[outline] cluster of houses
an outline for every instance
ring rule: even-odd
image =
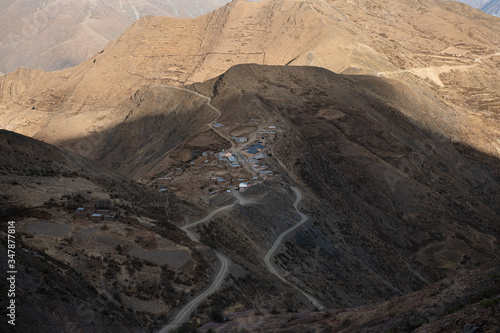
[[[209,182],[212,187],[210,194],[216,194],[221,188],[230,192],[234,190],[244,191],[251,186],[252,182],[261,179],[268,179],[274,176],[273,171],[268,169],[267,164],[259,163],[260,160],[264,159],[268,156],[266,152],[270,149],[270,145],[273,140],[277,138],[277,127],[273,125],[260,127],[257,133],[257,142],[241,149],[241,155],[233,153],[228,150],[223,150],[219,152],[205,152],[197,153],[196,157],[189,162],[190,167],[209,169],[214,169],[209,173],[212,175]],[[225,170],[243,167],[240,160],[242,156],[245,160],[258,175],[250,180],[240,179],[231,179],[227,180],[223,177],[215,176],[218,172],[215,170]],[[169,173],[170,177],[157,178],[156,183],[160,192],[173,191],[179,190],[171,185],[175,177],[181,176],[185,171],[181,168],[177,168],[174,171]],[[233,136],[232,139],[238,143],[243,144],[248,142],[249,138],[245,136]],[[250,121],[249,124],[260,125],[263,120],[255,118]],[[212,128],[223,128],[226,126],[221,123],[213,123]],[[226,176],[231,177],[229,172]]]
[[[238,168],[242,166],[241,165],[238,161],[237,155],[234,154],[229,151],[227,151],[223,150],[223,151],[217,154],[217,155],[219,162],[223,163],[227,163],[230,167],[234,168]]]
[[[264,145],[262,141],[259,141],[258,143],[242,149],[242,155],[250,162],[266,158],[268,154],[264,153],[268,150],[268,146]]]
[[[258,137],[262,140],[272,140],[276,139],[277,135],[277,130],[276,126],[272,125],[271,125],[266,128],[267,129],[262,129],[257,132],[257,137]]]
[[[88,219],[96,222],[107,221],[114,221],[120,216],[120,212],[117,208],[109,209],[101,209],[97,208],[97,204],[94,202],[89,203],[84,203],[81,207],[77,208],[75,214],[76,218],[83,219]]]
[[[268,170],[268,165],[264,163],[260,164],[255,163],[251,165],[251,166],[254,171],[259,174],[259,178],[264,179],[264,180],[267,179],[271,178],[274,176],[274,172],[272,170]]]
[[[236,178],[228,180],[222,177],[212,177],[210,181],[210,185],[214,185],[225,188],[227,192],[231,192],[235,190],[238,191],[243,192],[251,186],[252,186],[252,182],[257,181],[259,177],[254,177],[249,181],[244,180],[246,179],[240,178]],[[216,194],[218,191],[213,191],[208,194]]]
[[[248,139],[247,137],[232,137],[232,139],[236,141],[238,143],[245,143],[249,140]]]

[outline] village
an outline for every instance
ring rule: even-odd
[[[193,157],[189,162],[171,167],[163,176],[155,179],[152,185],[162,192],[178,192],[180,196],[187,193],[187,184],[196,182],[203,196],[235,191],[243,192],[253,185],[276,176],[275,171],[265,162],[273,143],[279,136],[279,131],[275,125],[268,126],[254,127],[258,130],[238,135],[229,136],[232,147],[227,149],[199,151],[193,152]],[[221,123],[215,123],[210,126],[222,136],[224,132],[231,132]],[[261,119],[253,119],[247,124],[253,126],[259,123]],[[191,185],[191,189],[195,189],[195,185]]]

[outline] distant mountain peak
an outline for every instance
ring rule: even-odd
[[[20,67],[42,69],[48,71],[59,70],[77,65],[104,47],[107,43],[116,38],[131,24],[142,16],[149,15],[183,17],[196,17],[209,12],[226,4],[232,0],[122,0],[118,1],[108,0],[74,0],[58,1],[54,0],[38,1],[18,1],[4,1],[0,6],[0,72],[9,73]]]
[[[480,9],[487,14],[499,17],[500,15],[500,0],[458,0],[475,8]]]

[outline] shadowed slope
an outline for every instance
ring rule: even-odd
[[[463,127],[462,118],[439,101],[430,89],[420,84],[402,85],[393,80],[368,76],[337,75],[322,68],[238,65],[216,79],[188,87],[208,96],[221,114],[216,120],[224,125],[223,133],[229,133],[256,118],[277,125],[283,135],[273,144],[268,164],[288,182],[296,182],[308,191],[306,211],[310,219],[286,239],[275,257],[276,265],[285,267],[297,284],[305,282],[304,288],[326,305],[354,305],[381,300],[412,291],[464,269],[488,267],[498,259],[498,227],[500,195],[498,161],[453,140]],[[104,144],[96,145],[97,160],[129,175],[141,175],[146,182],[166,173],[177,163],[182,163],[184,174],[198,174],[197,168],[176,158],[181,150],[190,153],[198,148],[180,142],[186,137],[190,143],[205,129],[201,121],[193,128],[193,119],[201,119],[207,112],[196,103],[207,103],[194,93],[153,85],[136,96],[143,106],[136,108],[131,119],[111,131],[102,132]],[[297,222],[285,212],[291,208],[274,197],[283,190],[277,179],[265,184],[257,196],[263,205],[236,207],[232,214],[218,219],[203,230],[216,246],[232,253],[233,244],[240,244],[231,259],[262,278],[269,279],[263,267],[264,248],[271,246],[285,227]],[[167,106],[174,101],[183,101],[182,114],[195,116],[176,118],[175,132],[162,132],[174,113]],[[148,140],[136,147],[136,140],[123,142],[124,133],[133,138],[150,121],[155,124],[145,136],[164,143],[149,145]],[[195,185],[199,192],[209,184],[209,173]],[[166,133],[187,133],[183,136],[170,136]],[[63,142],[64,147],[75,143]]]

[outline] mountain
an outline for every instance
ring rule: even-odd
[[[475,8],[480,9],[484,12],[490,15],[496,16],[500,16],[500,1],[496,0],[464,0],[460,2],[462,2],[467,4]]]
[[[99,332],[144,332],[165,321],[179,302],[183,301],[184,295],[195,291],[206,285],[212,260],[208,248],[193,243],[178,229],[170,223],[181,218],[180,211],[198,213],[196,206],[184,203],[173,197],[165,203],[166,197],[157,191],[124,178],[70,152],[9,131],[0,130],[0,189],[1,225],[3,230],[14,225],[16,249],[7,246],[7,233],[2,231],[1,262],[7,268],[7,260],[13,257],[17,273],[16,288],[16,326],[26,332],[40,332],[45,329],[54,332],[86,331]],[[91,212],[79,215],[76,210],[80,207],[104,210],[116,217],[111,220],[91,220]],[[8,314],[9,298],[2,298],[3,316]],[[2,320],[2,331],[10,332],[12,327]],[[2,290],[9,290],[6,281],[1,281]],[[167,261],[155,259],[159,254]]]
[[[231,133],[250,124],[252,119],[261,119],[263,124],[275,124],[283,135],[278,141],[271,143],[272,149],[266,162],[270,169],[282,176],[251,188],[245,193],[256,202],[236,207],[230,213],[210,223],[208,227],[198,229],[213,245],[231,255],[232,260],[253,273],[262,272],[258,264],[262,251],[293,217],[286,217],[289,210],[283,200],[291,195],[279,183],[298,183],[307,194],[303,208],[310,218],[309,222],[286,241],[276,256],[277,266],[288,272],[287,276],[328,306],[350,306],[386,299],[421,288],[432,282],[457,273],[464,268],[487,267],[499,259],[497,249],[500,188],[498,160],[443,137],[430,123],[426,125],[416,119],[428,117],[428,105],[435,105],[436,115],[447,112],[445,107],[439,111],[439,104],[428,88],[417,85],[401,85],[391,80],[361,75],[338,75],[316,67],[240,65],[232,68],[223,75],[205,83],[190,86],[197,91],[210,97],[214,106],[222,113],[216,120],[224,125],[223,133]],[[180,165],[188,177],[194,177],[198,187],[210,181],[210,171],[198,171],[181,158],[194,150],[210,151],[209,147],[202,145],[203,132],[177,148],[169,155],[170,169],[158,170],[160,174],[168,174]],[[236,290],[229,286],[221,295],[235,295],[235,302],[241,301]],[[131,134],[136,124],[132,123],[118,130]],[[143,158],[153,156],[146,146],[140,146]],[[189,186],[188,181],[176,176],[185,187]],[[273,308],[267,300],[262,302],[262,307]],[[231,253],[234,244],[238,244],[238,251]],[[227,170],[226,177],[238,177]],[[247,296],[253,293],[245,287],[244,292]]]
[[[500,1],[496,0],[491,0],[482,6],[481,9],[482,10],[486,13],[491,15],[499,17],[500,15]]]
[[[461,3],[436,1],[330,1],[270,0],[251,2],[237,0],[207,15],[191,19],[146,16],[133,24],[124,34],[80,66],[56,72],[20,69],[0,78],[0,122],[2,126],[89,158],[96,164],[142,184],[163,197],[135,196],[142,204],[151,203],[152,214],[138,224],[149,229],[173,225],[184,230],[191,241],[174,231],[172,242],[191,254],[192,263],[173,273],[153,265],[151,270],[175,282],[176,298],[162,303],[185,321],[191,314],[180,306],[194,307],[193,324],[221,318],[221,314],[252,309],[255,315],[266,309],[289,310],[355,307],[398,299],[396,303],[384,303],[367,321],[398,315],[411,319],[411,305],[404,303],[413,293],[471,270],[481,280],[499,260],[500,178],[499,114],[500,102],[498,80],[500,31],[499,20]],[[111,264],[100,271],[116,278],[116,289],[100,287],[99,274],[89,278],[94,287],[115,293],[116,306],[149,310],[148,317],[139,316],[148,329],[160,325],[159,306],[136,301],[159,302],[159,283],[129,289],[124,266]],[[167,244],[157,236],[134,237],[140,232],[120,223],[111,230],[118,235],[105,248],[121,265],[120,248],[131,256],[153,244],[161,248]],[[212,281],[223,281],[216,293],[192,305],[213,267]],[[440,301],[438,315],[455,305],[458,298],[446,293]],[[48,250],[49,259],[64,262],[65,247]],[[341,324],[325,319],[325,330],[338,324],[351,328],[348,315]],[[391,312],[387,305],[407,304],[400,312]],[[217,265],[207,253],[209,247],[216,250]],[[6,167],[5,176],[19,170]],[[132,211],[133,218],[146,214]],[[161,197],[168,208],[161,210]]]
[[[193,17],[205,14],[227,3],[227,0],[212,0],[208,1],[192,0],[188,1],[176,0],[165,1],[151,0],[123,0],[117,1],[103,0],[93,1],[87,0],[83,1],[71,0],[61,2],[56,0],[40,1],[19,1],[1,1],[0,6],[0,20],[2,24],[0,31],[0,72],[8,73],[20,67],[41,69],[49,71],[58,70],[78,65],[101,49],[110,41],[116,38],[131,24],[142,16],[151,15],[163,15],[179,17]]]
[[[487,3],[491,1],[489,0],[462,0],[464,1],[459,1],[471,6],[472,7],[479,9],[480,9]]]
[[[496,156],[500,153],[498,142],[491,139],[500,135],[497,115],[500,107],[499,92],[496,77],[497,65],[500,58],[498,48],[499,20],[457,2],[426,1],[419,5],[409,3],[404,6],[399,4],[390,10],[382,4],[376,11],[362,1],[354,3],[331,2],[311,3],[287,0],[254,2],[236,1],[208,15],[192,19],[175,19],[163,17],[146,17],[133,24],[123,35],[89,60],[76,67],[65,71],[46,73],[34,70],[20,70],[0,78],[0,117],[0,122],[4,128],[56,144],[106,131],[123,122],[129,112],[129,108],[123,107],[140,87],[153,82],[177,86],[205,80],[221,74],[235,64],[250,62],[271,65],[312,65],[326,68],[335,72],[380,75],[402,82],[420,82],[433,90],[443,103],[451,106],[450,113],[440,116],[439,126],[451,129],[447,116],[456,119],[452,135],[458,140]],[[83,154],[90,157],[93,152],[86,150]],[[374,28],[369,29],[364,22],[369,22]],[[440,25],[432,24],[440,19]]]

